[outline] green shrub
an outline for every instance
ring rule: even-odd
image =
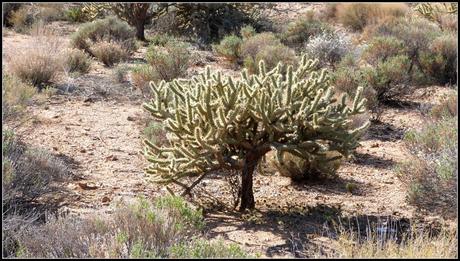
[[[245,40],[255,35],[256,33],[255,29],[252,26],[248,25],[243,27],[242,27],[240,31],[241,37]]]
[[[360,69],[362,74],[362,84],[371,87],[376,91],[377,99],[380,101],[387,101],[404,94],[409,91],[409,85],[410,78],[407,72],[410,66],[410,61],[408,57],[404,55],[389,57],[386,61],[381,61],[376,64],[375,67],[369,66]]]
[[[249,71],[251,73],[259,73],[259,69],[257,65],[263,60],[265,61],[266,70],[269,71],[273,69],[277,66],[280,61],[287,66],[290,65],[295,65],[297,58],[295,54],[295,51],[288,47],[281,44],[276,45],[272,45],[262,46],[255,58],[256,59],[249,63],[246,62],[252,57],[248,57],[248,60],[245,61],[245,66]]]
[[[201,245],[197,245],[202,241],[189,241],[194,236],[200,232],[196,229],[202,227],[202,219],[201,212],[193,209],[182,199],[168,196],[157,200],[157,203],[153,204],[142,198],[136,204],[119,207],[111,218],[91,218],[87,219],[71,218],[50,219],[46,224],[39,226],[29,226],[15,235],[21,247],[21,257],[48,258],[86,258],[90,257],[97,258],[165,258],[177,256],[176,245],[189,249],[200,249]],[[230,247],[227,253],[232,254],[238,254],[238,248]],[[205,247],[203,254],[219,254]],[[215,249],[221,251],[219,244]]]
[[[245,57],[250,57],[255,60],[256,56],[263,47],[268,46],[275,46],[281,44],[280,40],[277,38],[275,34],[268,32],[264,33],[257,34],[247,39],[242,43],[241,48],[241,53],[242,57],[247,58]]]
[[[372,39],[368,46],[365,50],[363,54],[363,59],[370,64],[374,65],[381,61],[386,61],[390,57],[400,55],[402,55],[406,53],[404,45],[404,42],[392,36],[380,36]]]
[[[25,108],[30,99],[36,94],[37,90],[31,85],[23,82],[15,76],[3,72],[2,79],[2,115],[4,120],[9,119],[13,115],[17,113],[22,112]]]
[[[223,56],[228,60],[233,63],[237,62],[241,55],[241,46],[242,42],[241,38],[238,37],[234,35],[230,35],[223,38],[219,44],[213,46],[214,51],[218,53],[219,55]]]
[[[332,33],[332,28],[326,23],[324,23],[314,18],[313,14],[309,13],[308,15],[288,24],[286,29],[281,35],[281,39],[284,44],[292,48],[298,49],[303,47],[309,41],[311,37],[318,35],[324,32],[327,33]]]
[[[236,244],[232,243],[231,244],[227,244],[220,240],[216,242],[209,242],[208,240],[198,239],[193,239],[189,244],[184,243],[175,245],[170,248],[171,253],[170,257],[173,258],[247,258],[250,256]]]
[[[156,81],[157,79],[156,73],[152,67],[148,65],[139,65],[132,68],[131,73],[131,79],[134,86],[140,90],[145,95],[150,92],[148,91],[150,90],[149,85],[148,85],[150,81]]]
[[[446,33],[432,40],[429,46],[429,50],[421,53],[420,58],[421,69],[438,84],[448,84],[455,85],[457,82],[457,56],[458,42],[457,38],[454,34]]]
[[[121,47],[126,53],[130,53],[138,48],[135,41],[135,30],[126,23],[127,22],[122,21],[115,17],[107,17],[107,18],[95,20],[95,21],[83,24],[71,37],[71,43],[74,48],[83,50],[89,54],[95,56],[92,49],[94,45],[100,42],[108,42],[115,43]]]
[[[85,13],[82,9],[84,8],[80,6],[76,6],[78,7],[72,7],[66,10],[65,13],[65,17],[66,17],[68,21],[76,23],[86,22],[87,21],[87,17]]]
[[[91,63],[91,59],[87,54],[82,51],[78,49],[71,49],[67,51],[66,56],[65,64],[66,68],[69,72],[73,72],[86,73],[89,71]]]
[[[146,59],[148,63],[151,67],[153,73],[152,78],[156,81],[164,80],[169,81],[184,76],[190,64],[191,55],[188,49],[189,45],[187,43],[178,41],[168,41],[163,47],[152,45],[149,46],[147,52]]]
[[[96,42],[92,48],[92,52],[95,57],[100,61],[107,66],[111,67],[115,64],[125,60],[129,57],[129,53],[120,45],[118,43],[112,42],[107,42],[103,41],[103,42]]]

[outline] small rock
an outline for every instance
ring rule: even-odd
[[[56,147],[52,147],[53,150],[58,151],[58,148]]]
[[[44,108],[45,110],[49,110],[50,107],[49,106],[45,106]]]
[[[79,151],[82,153],[86,153],[86,149],[83,148]]]
[[[379,147],[379,144],[377,143],[375,143],[371,145],[371,148],[374,148]]]
[[[66,126],[65,125],[65,130],[70,130],[70,127]]]
[[[119,159],[114,155],[109,155],[111,156],[106,157],[106,161],[110,160],[111,161],[116,161]]]
[[[127,118],[128,121],[135,121],[135,117],[129,116]]]
[[[83,182],[79,182],[78,184],[80,187],[81,188],[85,190],[97,189],[99,187],[96,184],[92,183]]]
[[[59,118],[61,116],[57,115],[53,115],[55,116],[52,116],[52,118]]]
[[[110,198],[106,196],[105,195],[102,199],[102,203],[110,202]]]

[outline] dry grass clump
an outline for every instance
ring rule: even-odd
[[[92,54],[100,61],[106,66],[111,67],[115,64],[126,60],[129,56],[129,52],[125,49],[119,44],[115,42],[111,42],[101,41],[103,42],[98,42],[93,45],[91,49],[92,49]]]
[[[458,178],[458,154],[457,156],[458,142],[457,138],[458,132],[458,119],[456,115],[452,118],[445,114],[441,118],[427,125],[420,131],[410,131],[405,134],[404,140],[410,152],[407,160],[397,166],[396,171],[400,179],[407,188],[409,202],[416,205],[419,209],[428,211],[431,213],[437,213],[447,217],[456,216],[456,210],[458,193],[456,185]]]
[[[25,49],[18,49],[12,50],[9,54],[9,59],[6,66],[8,72],[15,75],[23,81],[32,84],[41,90],[45,85],[53,81],[64,69],[63,63],[62,42],[59,37],[48,33],[43,33],[35,38],[29,47]]]
[[[394,240],[382,240],[382,236],[375,233],[360,242],[357,235],[354,232],[342,233],[338,239],[333,242],[334,253],[333,256],[337,258],[457,258],[458,254],[457,250],[458,244],[458,240],[457,231],[450,229],[444,228],[438,235],[434,235],[427,229],[417,232],[414,231],[403,237],[402,242],[398,243]]]
[[[389,17],[401,17],[405,15],[408,10],[408,6],[405,4],[375,4],[355,3],[350,4],[340,4],[335,7],[336,14],[335,15],[340,23],[352,29],[357,31],[361,31],[368,25],[377,23],[379,20],[388,18]]]
[[[91,58],[84,52],[78,49],[72,48],[68,50],[67,49],[66,55],[65,66],[67,71],[72,72],[86,73],[89,71],[91,63]]]

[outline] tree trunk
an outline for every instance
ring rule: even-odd
[[[137,22],[135,28],[136,26],[136,35],[137,39],[142,41],[146,41],[144,33],[144,24],[143,20],[142,22],[138,21],[140,22]]]
[[[240,211],[243,211],[247,209],[255,209],[255,204],[253,192],[253,173],[258,162],[260,158],[259,154],[253,153],[248,153],[246,157],[244,162],[244,166],[242,172],[242,181],[241,200]]]

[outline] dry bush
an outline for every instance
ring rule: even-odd
[[[450,95],[440,103],[440,104],[433,107],[430,114],[433,118],[438,119],[440,119],[448,117],[456,117],[458,114],[458,99],[457,90],[456,92]]]
[[[187,43],[176,40],[172,40],[167,42],[163,47],[152,45],[149,46],[146,57],[147,61],[151,67],[153,73],[152,78],[156,81],[164,80],[166,81],[170,81],[177,78],[184,77],[187,70],[190,65],[191,55],[189,49],[188,51],[189,46]]]
[[[94,56],[106,66],[111,67],[115,64],[128,59],[129,55],[128,51],[119,44],[115,42],[110,42],[102,41],[96,43],[91,47],[91,51]]]
[[[8,20],[11,25],[12,25],[14,30],[17,32],[22,33],[26,32],[28,28],[32,23],[34,19],[30,11],[30,7],[25,5],[22,5],[21,7],[11,13]]]
[[[340,62],[345,55],[351,52],[353,46],[350,37],[344,33],[338,32],[334,32],[332,33],[323,33],[319,35],[315,36],[310,39],[305,47],[305,51],[309,56],[314,59],[319,59],[319,66],[323,67],[326,66],[330,66],[335,67],[336,63]]]
[[[405,233],[402,238],[401,243],[394,240],[384,240],[384,233],[373,232],[369,234],[364,238],[355,232],[349,231],[343,231],[340,235],[338,239],[333,242],[334,255],[328,257],[341,258],[408,258],[412,259],[419,258],[457,258],[458,254],[457,249],[458,245],[457,232],[453,229],[443,227],[438,235],[433,235],[429,228],[425,228],[419,231],[415,230]]]
[[[52,82],[64,69],[63,63],[62,46],[62,42],[60,38],[49,33],[41,33],[34,40],[28,48],[24,49],[18,49],[12,50],[7,63],[7,71],[18,77],[23,81],[32,84],[41,90],[45,84]]]
[[[20,9],[23,4],[21,3],[2,3],[2,10],[3,18],[2,25],[8,27],[12,26],[12,24],[10,20],[10,18],[13,12],[18,11],[16,10]]]
[[[52,4],[49,3],[45,4],[37,4],[36,9],[38,9],[37,12],[36,18],[42,20],[46,22],[50,22],[54,21],[63,20],[65,19],[64,4],[62,3],[58,3]]]
[[[65,67],[66,71],[73,72],[87,73],[89,71],[91,63],[91,59],[87,54],[82,51],[78,49],[73,48],[67,50],[66,54]]]
[[[352,4],[340,4],[336,6],[336,16],[339,22],[348,27],[352,29],[357,31],[361,31],[368,25],[377,23],[378,21],[387,17],[401,17],[405,15],[408,10],[408,6],[405,4],[374,4],[354,3]]]
[[[114,69],[113,74],[113,76],[116,81],[120,83],[122,83],[126,81],[127,80],[127,76],[130,70],[130,67],[126,64],[120,64]]]
[[[457,196],[458,191],[456,185],[458,178],[458,158],[457,154],[458,142],[457,138],[458,132],[458,121],[457,117],[447,117],[427,125],[420,131],[410,131],[405,134],[404,140],[411,153],[409,159],[398,165],[396,170],[400,179],[406,187],[408,191],[408,200],[421,209],[440,214],[447,217],[456,216]]]
[[[167,141],[166,134],[165,126],[161,123],[159,122],[151,121],[146,127],[143,132],[144,135],[146,139],[150,141],[151,143],[161,147],[162,145],[166,145]]]
[[[5,120],[14,118],[12,116],[23,111],[30,100],[36,93],[37,91],[35,87],[29,84],[23,82],[15,76],[3,72],[2,79],[2,118]]]
[[[243,40],[244,40],[248,39],[256,34],[256,32],[254,28],[250,25],[248,25],[243,27],[242,27],[240,31],[241,36]]]

